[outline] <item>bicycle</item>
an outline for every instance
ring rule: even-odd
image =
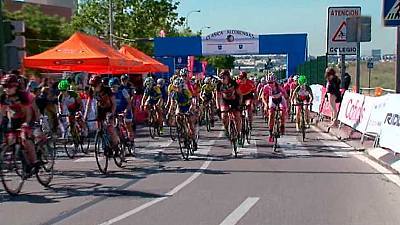
[[[82,119],[80,114],[78,113],[70,118],[74,118],[69,121],[69,124],[66,129],[63,130],[62,138],[64,139],[64,149],[67,155],[70,159],[73,159],[79,151],[80,151],[85,154],[89,154],[90,139],[82,135],[83,131],[83,128],[79,125],[78,121]],[[64,121],[60,119],[62,118],[70,117],[67,115],[59,115],[59,120],[62,125]],[[84,147],[84,143],[86,138],[88,142],[88,143],[86,147]],[[70,143],[72,143],[72,146],[70,146]]]
[[[234,152],[234,157],[237,158],[238,152],[238,142],[239,134],[235,121],[235,117],[233,113],[235,111],[232,109],[230,109],[227,111],[229,119],[228,122],[228,137],[231,143],[233,154]]]
[[[128,134],[128,130],[125,123],[125,115],[123,112],[116,117],[115,127],[117,130],[118,135],[120,138],[122,151],[124,152],[128,151],[131,156],[133,156],[135,153],[135,142],[133,138],[131,139]]]
[[[151,105],[149,109],[149,119],[148,124],[150,136],[153,140],[157,134],[158,137],[159,136],[161,136],[160,125],[158,122],[156,110],[154,105]]]
[[[180,151],[183,158],[183,159],[188,160],[190,155],[194,155],[194,147],[195,141],[194,139],[190,137],[189,122],[190,124],[190,113],[178,113],[176,117],[177,138],[178,140]]]
[[[245,143],[247,141],[248,144],[250,144],[251,136],[251,130],[249,117],[247,107],[245,104],[241,109],[241,113],[242,127],[241,131],[239,135],[239,143],[243,148]]]
[[[303,102],[299,102],[299,103],[293,105],[295,106],[299,106],[301,107],[300,111],[301,115],[300,122],[300,130],[302,134],[302,140],[304,143],[306,136],[306,126],[305,113],[304,106],[308,106],[312,104],[304,104]]]
[[[107,130],[107,125],[111,123],[110,115],[106,120],[99,122],[100,128],[97,130],[95,138],[95,154],[96,162],[100,172],[107,175],[108,162],[111,157],[114,159],[114,163],[119,167],[122,168],[125,161],[125,154],[118,145],[113,148],[111,142],[111,138]],[[93,121],[88,121],[91,122]]]
[[[282,112],[280,108],[279,104],[278,104],[275,110],[275,118],[274,123],[273,130],[272,134],[274,139],[273,150],[275,152],[277,152],[278,144],[278,138],[280,138],[281,134],[280,125],[281,127],[281,112]]]
[[[53,178],[55,159],[55,150],[51,146],[48,136],[44,136],[40,139],[35,139],[35,152],[36,156],[39,161],[38,165],[33,166],[29,166],[24,149],[23,148],[21,136],[21,129],[6,132],[6,137],[2,147],[0,158],[0,175],[2,183],[6,192],[11,195],[14,196],[19,194],[23,186],[24,182],[34,174],[39,183],[44,187],[48,187]]]
[[[211,131],[212,119],[211,120],[212,116],[212,108],[210,107],[213,107],[212,100],[209,100],[205,106],[204,109],[204,119],[206,127],[207,132],[210,132]]]

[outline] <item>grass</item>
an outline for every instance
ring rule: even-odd
[[[391,89],[395,89],[395,62],[375,62],[374,67],[371,71],[371,87],[379,87]],[[366,62],[361,62],[361,87],[368,87],[368,70]],[[356,69],[356,62],[351,62],[347,67],[347,71],[352,77],[352,81],[353,85],[355,81]]]

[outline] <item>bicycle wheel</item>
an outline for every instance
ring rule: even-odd
[[[305,124],[304,111],[302,107],[301,114],[301,126],[302,136],[302,140],[304,143],[306,136],[306,128]]]
[[[211,126],[210,115],[210,111],[208,107],[205,111],[205,116],[204,114],[205,119],[206,127],[207,132],[210,132],[211,130]]]
[[[278,144],[278,140],[280,137],[280,114],[279,116],[280,112],[278,111],[277,111],[275,117],[275,122],[273,134],[274,136],[274,140],[273,151],[276,152],[277,152]]]
[[[99,130],[96,134],[95,141],[95,152],[96,162],[101,173],[106,174],[107,172],[109,155],[111,154],[110,150],[108,150],[109,147],[109,143],[108,138],[106,138],[104,134],[100,131]]]
[[[114,162],[118,167],[122,168],[125,161],[125,156],[126,146],[122,141],[117,147],[113,149],[114,153],[113,157],[114,161]]]
[[[64,147],[66,153],[69,158],[72,159],[75,157],[80,148],[83,152],[83,146],[82,146],[78,131],[77,131],[75,126],[68,126],[68,129],[70,137],[65,140]],[[71,143],[73,144],[70,144]]]
[[[176,126],[174,126],[170,125],[170,136],[172,141],[176,141],[177,137],[177,130]]]
[[[2,183],[6,192],[9,194],[14,196],[19,194],[21,190],[24,183],[24,165],[23,153],[15,148],[15,146],[2,150],[1,154],[0,173]]]
[[[152,111],[150,111],[149,122],[149,130],[150,136],[153,140],[154,139],[156,134],[155,127],[154,129],[155,123],[154,112]]]
[[[177,138],[179,145],[180,151],[183,158],[183,159],[188,160],[189,158],[189,152],[187,146],[188,144],[186,138],[187,140],[187,133],[185,132],[183,127],[179,126],[177,128]]]
[[[239,145],[243,148],[245,143],[245,120],[243,116],[242,119],[242,128],[240,132],[240,133],[237,134],[237,141]]]
[[[234,155],[235,158],[237,158],[238,150],[237,141],[238,143],[237,133],[235,125],[232,121],[229,122],[230,132],[230,137],[232,148]]]
[[[45,187],[48,187],[53,178],[53,172],[55,161],[55,150],[50,146],[52,146],[51,142],[45,142],[37,146],[37,159],[40,160],[41,164],[40,168],[38,169],[36,173],[36,177],[39,183]]]
[[[248,144],[250,144],[251,140],[251,133],[250,124],[247,118],[246,120],[246,130],[245,137]]]

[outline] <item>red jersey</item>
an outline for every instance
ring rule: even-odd
[[[251,93],[256,91],[256,87],[253,81],[246,79],[245,81],[241,80],[237,80],[237,84],[240,86],[238,88],[242,95],[247,95]]]

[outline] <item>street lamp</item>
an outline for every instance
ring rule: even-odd
[[[195,12],[199,13],[202,11],[200,10],[191,10],[193,11],[189,11],[187,14],[186,19],[186,29],[188,29],[188,21],[190,14],[195,13]]]
[[[200,34],[202,34],[204,29],[209,29],[212,27],[208,26],[205,26],[200,29]]]
[[[113,34],[113,4],[112,0],[109,0],[109,36],[110,36],[109,38],[110,46],[113,46],[113,36],[112,38]]]

